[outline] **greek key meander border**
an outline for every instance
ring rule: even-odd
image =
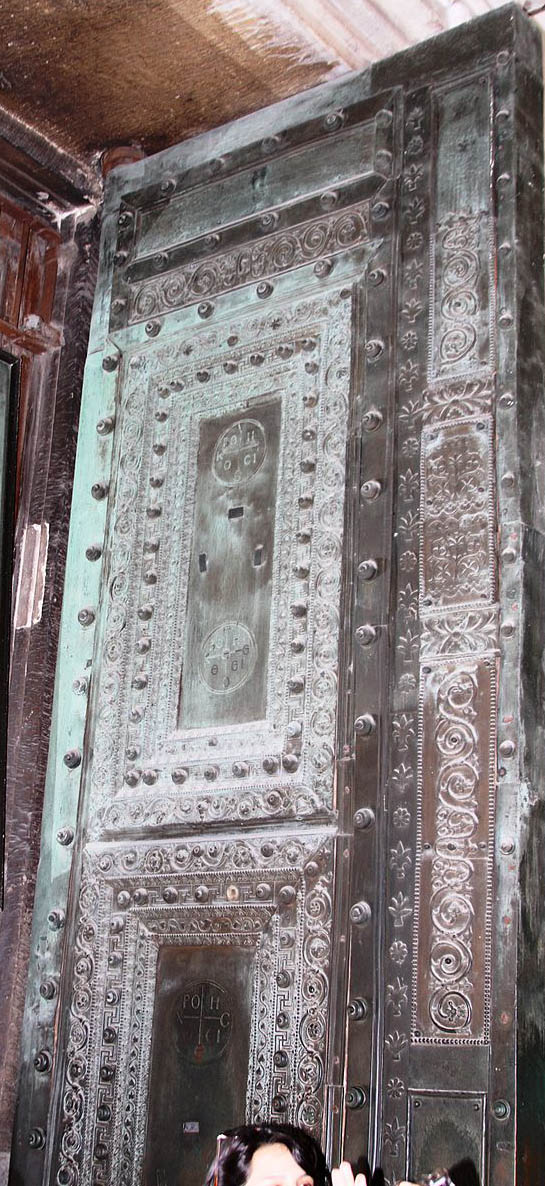
[[[321,1134],[332,907],[332,843],[326,837],[287,835],[281,839],[243,838],[234,841],[138,842],[132,845],[89,845],[85,851],[75,947],[75,966],[62,1107],[62,1131],[57,1175],[74,1185],[87,1180],[93,1165],[104,1182],[136,1186],[144,1152],[146,1095],[153,1019],[154,967],[160,942],[250,945],[262,954],[257,961],[248,1082],[248,1120],[264,1119],[270,1114],[273,1094],[287,1098],[289,1119]],[[287,1068],[273,1068],[273,1053],[284,1048],[289,1054]],[[209,896],[204,903],[195,902],[203,892],[203,881]],[[230,902],[225,894],[228,887],[238,900]],[[99,1068],[114,1067],[104,1078]],[[96,1119],[97,1103],[105,1106]],[[118,1049],[123,1065],[116,1063]]]

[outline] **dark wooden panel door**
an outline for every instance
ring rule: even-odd
[[[278,1117],[302,1124],[327,1141],[330,1154],[383,1160],[390,1181],[469,1155],[496,1182],[512,1180],[514,970],[505,961],[515,930],[508,906],[516,865],[501,865],[507,782],[503,783],[496,850],[496,715],[502,606],[497,567],[498,510],[495,459],[496,408],[514,349],[512,230],[513,39],[527,27],[505,15],[481,23],[480,49],[468,33],[303,96],[114,174],[105,209],[102,260],[89,356],[73,509],[37,936],[29,1009],[42,991],[31,1040],[59,1017],[48,1128],[35,1122],[33,1142],[45,1148],[45,1162],[33,1161],[25,1181],[199,1186],[218,1130],[237,1121]],[[508,683],[502,686],[501,778],[516,752],[516,705]],[[64,958],[58,987],[55,968],[64,934]]]

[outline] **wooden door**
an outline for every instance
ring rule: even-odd
[[[516,679],[498,680],[500,654],[515,671],[520,538],[512,520],[518,485],[511,421],[516,378],[514,70],[527,88],[525,119],[535,106],[534,44],[522,17],[510,9],[466,31],[306,94],[114,173],[109,186],[81,424],[56,699],[25,1057],[30,1073],[22,1088],[34,1149],[15,1152],[14,1181],[127,1186],[199,1186],[218,1131],[237,1122],[273,1117],[304,1125],[327,1143],[330,1154],[382,1160],[389,1182],[468,1155],[494,1183],[513,1181],[515,945],[513,828],[518,737]],[[514,574],[498,581],[498,539]],[[515,66],[519,44],[530,59]],[[496,764],[498,695],[500,769]]]

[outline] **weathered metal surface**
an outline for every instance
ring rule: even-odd
[[[83,369],[93,273],[87,253],[83,266],[85,279],[76,280],[78,264],[90,248],[87,227],[79,230],[77,247],[73,243],[74,219],[66,216],[61,237],[54,228],[52,214],[43,202],[45,186],[65,213],[83,197],[53,170],[61,160],[27,129],[15,128],[4,114],[0,120],[2,137],[0,180],[3,231],[7,233],[5,269],[3,273],[0,346],[20,364],[19,469],[17,480],[18,505],[15,544],[15,585],[24,580],[22,539],[29,522],[38,526],[46,539],[49,519],[55,518],[53,555],[49,557],[48,582],[40,624],[31,629],[14,630],[11,640],[11,665],[8,720],[8,764],[5,877],[8,890],[0,920],[2,987],[0,1009],[0,1173],[9,1160],[20,1058],[20,1036],[27,976],[32,908],[39,851],[39,838],[55,660],[55,647],[68,523],[67,493],[75,449],[74,419],[78,377]],[[58,364],[59,325],[63,323],[67,280],[72,277],[71,319],[65,321],[66,357]],[[15,475],[10,482],[15,495]]]
[[[160,1059],[159,1019],[172,998],[155,975],[159,949],[171,940],[174,993],[192,990],[180,1024],[193,1026],[191,1007],[233,991],[220,978],[218,949],[245,947],[256,971],[247,1044],[248,1087],[239,1116],[290,1115],[326,1136],[331,1153],[382,1160],[389,1182],[432,1168],[430,1158],[473,1156],[484,1181],[514,1182],[514,1135],[516,863],[509,834],[517,822],[519,702],[516,686],[521,547],[528,581],[535,556],[513,509],[528,411],[524,406],[518,443],[507,423],[515,402],[516,293],[512,273],[517,211],[510,168],[516,53],[536,64],[525,21],[511,9],[475,29],[241,123],[214,135],[112,175],[86,385],[58,688],[57,731],[51,757],[51,816],[63,834],[77,822],[64,808],[81,778],[79,827],[70,898],[43,888],[52,922],[70,935],[60,983],[59,1041],[44,1163],[23,1158],[25,1181],[132,1182],[161,1171],[167,1184],[187,1146],[191,1175],[207,1152],[189,1132],[173,1132],[166,1166],[155,1161],[163,1121],[148,1108],[151,1058]],[[88,718],[69,689],[82,690],[84,655],[94,670]],[[205,1123],[210,1134],[236,1106],[221,1092]],[[187,1085],[174,1042],[170,1050],[183,1112]],[[39,962],[52,969],[54,957],[37,918]],[[350,177],[345,166],[360,135],[364,148]],[[531,506],[539,530],[542,511],[538,477]],[[194,947],[211,948],[209,977]]]
[[[410,1091],[409,1096],[408,1129],[410,1148],[410,1173],[415,1182],[427,1174],[429,1165],[452,1166],[461,1160],[460,1151],[478,1167],[483,1163],[485,1145],[486,1099],[484,1093],[469,1090],[457,1092]]]
[[[153,1030],[154,1038],[151,1056],[146,1151],[142,1180],[156,1186],[157,1180],[175,1178],[183,1164],[185,1181],[201,1186],[203,1170],[203,1149],[213,1149],[218,1120],[222,1131],[238,1123],[241,1098],[245,1095],[251,1030],[251,1001],[255,972],[256,940],[249,946],[190,948],[161,947],[159,951]],[[215,1102],[213,1111],[209,1106],[212,1096]]]
[[[0,562],[0,619],[5,623],[0,644],[0,679],[2,688],[8,692],[11,640],[11,631],[8,624],[11,620],[11,587],[13,572],[13,549],[16,489],[17,436],[19,393],[19,368],[14,356],[0,351],[0,511],[1,519]],[[4,904],[4,868],[5,856],[7,733],[8,702],[6,694],[1,713],[0,740],[0,910]]]
[[[418,817],[416,906],[414,921],[415,974],[412,1041],[485,1043],[489,1040],[492,877],[490,843],[494,814],[494,780],[495,658],[425,665],[422,678],[422,783]],[[399,869],[408,863],[408,854],[401,844],[396,851]]]
[[[280,397],[250,404],[241,412],[201,421],[198,445],[194,519],[188,583],[185,653],[182,661],[179,724],[183,729],[264,719],[267,709],[271,604],[280,439]]]
[[[323,1049],[328,1001],[331,912],[331,841],[312,833],[233,840],[203,838],[157,844],[93,845],[86,850],[79,902],[73,994],[71,999],[57,1173],[75,1182],[91,1180],[96,1164],[106,1164],[110,1180],[121,1183],[140,1181],[144,1159],[146,1179],[167,1167],[167,1179],[182,1167],[191,1186],[200,1186],[204,1159],[211,1158],[218,1124],[244,1115],[259,1120],[274,1114],[319,1131],[322,1113]],[[168,1143],[160,1140],[168,1119],[150,1096],[154,1073],[150,1066],[163,1043],[175,1046],[167,1061],[173,1076],[165,1083],[165,1059],[161,1061],[162,1092],[178,1093]],[[216,1030],[209,1016],[206,1029],[195,1029],[191,1017],[219,995],[224,1000]],[[226,1064],[214,1060],[228,1049],[226,1029],[247,1024],[236,1054]],[[178,1041],[163,1023],[173,993],[183,1034]],[[165,949],[175,947],[177,980],[164,986]],[[198,1122],[201,1139],[187,1145],[182,1128],[184,1118]],[[236,973],[239,950],[242,969]],[[199,960],[195,948],[205,949]]]

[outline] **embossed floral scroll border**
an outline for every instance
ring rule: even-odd
[[[322,838],[287,835],[280,839],[249,839],[110,846],[92,845],[85,852],[75,944],[73,986],[66,1057],[57,1181],[75,1186],[91,1180],[122,1186],[137,1186],[144,1152],[150,1053],[152,1041],[156,961],[160,944],[242,945],[257,950],[248,1080],[247,1119],[266,1119],[272,1111],[321,1135],[332,909],[332,845]],[[281,1051],[288,1057],[273,1059]]]

